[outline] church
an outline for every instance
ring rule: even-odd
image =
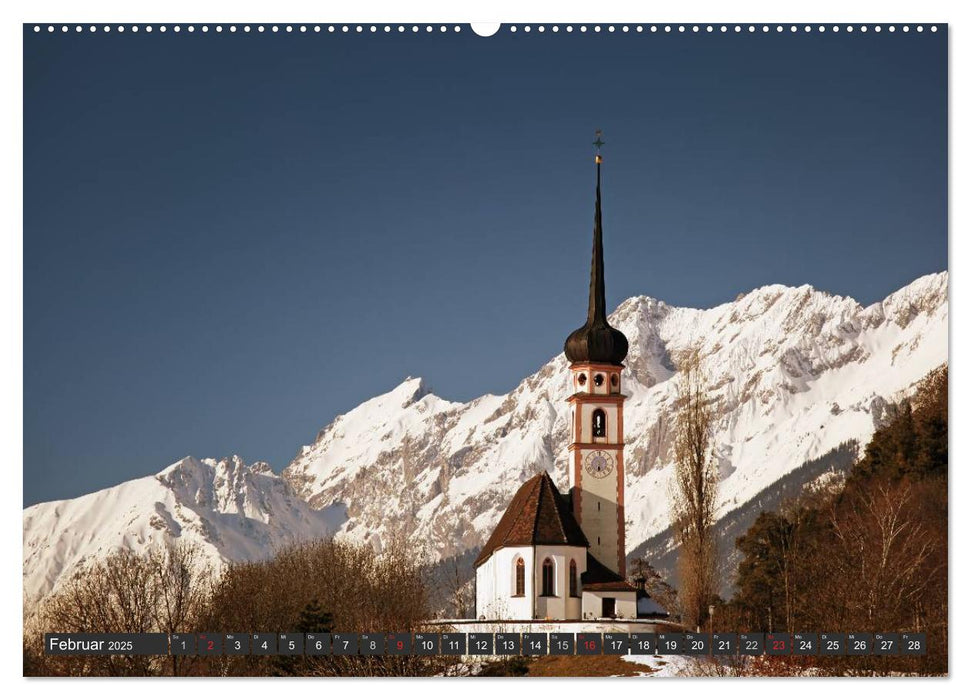
[[[637,590],[626,581],[624,490],[622,369],[629,348],[626,336],[608,324],[606,312],[601,207],[601,144],[598,133],[596,159],[597,183],[587,322],[568,336],[563,349],[570,364],[570,394],[566,399],[571,408],[569,452],[569,494],[561,494],[547,471],[534,476],[520,487],[475,561],[476,617],[481,620],[583,620],[607,618],[637,618]]]

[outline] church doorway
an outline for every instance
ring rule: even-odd
[[[602,617],[607,618],[614,618],[616,614],[616,599],[612,597],[606,597],[602,599]]]

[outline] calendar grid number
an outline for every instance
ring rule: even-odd
[[[548,641],[549,641],[547,633],[525,633],[523,636],[523,651],[525,655],[536,656],[548,655],[549,651]]]
[[[318,656],[331,654],[331,635],[328,633],[306,633],[304,647],[306,655]]]
[[[822,655],[841,655],[845,654],[846,644],[846,635],[842,633],[821,633],[819,637],[819,653]]]
[[[198,654],[204,656],[214,656],[223,654],[223,649],[224,635],[220,634],[201,633],[197,635],[197,646]]]
[[[712,635],[712,653],[716,655],[733,655],[737,653],[738,649],[738,635],[734,633],[717,632]]]
[[[429,633],[423,632],[421,633],[415,633],[413,645],[414,653],[420,655],[435,655],[439,653],[439,647],[440,635],[436,633]]]
[[[254,633],[251,637],[251,647],[253,655],[275,655],[277,652],[277,635],[273,633]]]
[[[521,639],[519,633],[501,633],[495,633],[495,651],[497,655],[521,655]]]
[[[788,634],[784,633],[767,633],[765,637],[765,644],[766,654],[780,656],[789,655],[791,651],[791,640]]]
[[[792,646],[793,654],[798,655],[817,655],[819,652],[819,636],[814,633],[797,633],[793,635],[793,642]]]
[[[332,653],[336,655],[356,655],[358,652],[358,635],[350,633],[335,633],[331,635],[332,647]]]
[[[763,655],[765,648],[765,635],[762,633],[740,633],[738,636],[738,645],[739,653],[743,655]]]
[[[550,655],[573,655],[575,652],[575,635],[572,633],[550,633],[549,638]]]
[[[870,655],[873,645],[873,635],[868,633],[849,633],[846,639],[846,655]]]
[[[468,653],[471,655],[493,655],[494,651],[494,638],[492,633],[469,633],[468,638]]]
[[[250,636],[245,634],[230,633],[232,634],[225,634],[223,647],[225,655],[250,655]]]
[[[710,636],[705,633],[700,633],[690,632],[685,634],[684,647],[684,653],[688,655],[705,655],[709,654],[711,647]]]
[[[467,654],[467,636],[463,633],[443,633],[441,637],[441,653],[447,655],[459,655],[463,656]]]
[[[608,632],[603,634],[603,653],[607,655],[625,655],[630,653],[630,634]]]
[[[657,633],[631,633],[629,636],[631,653],[638,655],[652,655],[657,653]]]
[[[283,633],[278,635],[277,645],[280,655],[303,655],[304,651],[304,643],[305,639],[303,634],[293,633]]]
[[[601,655],[602,651],[602,635],[598,633],[577,633],[577,653],[580,655]]]
[[[657,653],[663,655],[671,655],[683,653],[685,642],[685,635],[682,633],[659,633],[657,636]]]
[[[925,655],[927,652],[927,646],[926,633],[904,633],[901,637],[901,653],[908,655]]]

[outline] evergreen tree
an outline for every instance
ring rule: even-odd
[[[326,633],[331,631],[333,622],[333,615],[323,609],[323,607],[317,599],[314,599],[306,605],[300,613],[299,620],[297,626],[297,631],[305,633]]]

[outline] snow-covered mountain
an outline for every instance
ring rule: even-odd
[[[630,397],[625,408],[628,550],[664,531],[669,524],[668,499],[673,453],[672,412],[679,356],[697,346],[717,405],[716,452],[721,474],[719,513],[732,511],[793,470],[851,439],[866,444],[888,403],[899,398],[930,371],[948,360],[947,272],[923,277],[867,309],[851,299],[805,287],[765,286],[709,310],[677,308],[645,296],[626,299],[610,317],[610,323],[624,332],[630,341],[623,390]],[[341,534],[380,547],[384,539],[398,530],[428,544],[429,550],[445,557],[481,546],[521,483],[541,469],[549,470],[562,490],[567,486],[567,361],[561,353],[506,395],[481,397],[468,403],[454,403],[431,394],[420,379],[413,379],[335,419],[284,471],[284,475],[315,508],[345,502],[349,515]]]
[[[144,550],[158,543],[179,541],[198,544],[206,558],[218,567],[222,562],[261,559],[281,545],[312,536],[323,537],[338,530],[346,516],[340,503],[319,511],[311,508],[264,462],[246,466],[239,456],[218,460],[186,457],[155,475],[137,479],[78,498],[39,504],[24,510],[24,588],[29,598],[41,598],[54,588],[57,581],[88,563],[119,549]]]
[[[264,463],[246,467],[238,458],[222,461],[185,459],[160,473],[77,499],[36,505],[24,511],[24,578],[27,594],[43,595],[59,576],[116,547],[142,548],[159,539],[184,537],[201,543],[216,561],[266,556],[280,543],[338,531],[337,536],[381,547],[400,533],[424,544],[431,556],[447,557],[480,547],[519,486],[539,470],[548,469],[562,490],[566,488],[568,392],[566,359],[559,354],[505,396],[486,395],[465,404],[432,395],[421,379],[412,379],[336,418],[276,477]],[[709,310],[678,308],[648,297],[629,298],[611,315],[610,322],[626,334],[631,344],[624,376],[628,531],[628,551],[663,533],[668,524],[667,498],[672,465],[672,411],[679,358],[690,348],[698,347],[717,408],[716,452],[720,468],[720,515],[737,510],[808,461],[816,460],[848,440],[866,443],[889,402],[902,398],[926,373],[948,361],[947,272],[920,278],[882,301],[865,308],[853,300],[804,287],[766,286]]]

